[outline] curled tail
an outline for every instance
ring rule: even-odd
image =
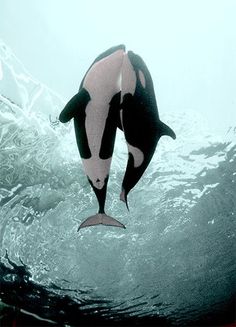
[[[124,225],[117,220],[109,216],[104,213],[98,213],[98,214],[88,217],[85,221],[84,220],[80,226],[79,225],[78,232],[81,228],[88,227],[98,225],[100,224],[108,226],[118,227],[122,228],[126,228]]]

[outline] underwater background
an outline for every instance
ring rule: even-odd
[[[175,141],[167,137],[161,138],[151,163],[142,178],[129,196],[130,213],[119,199],[120,190],[127,160],[127,149],[123,134],[118,130],[109,180],[106,207],[108,213],[126,225],[126,230],[100,226],[84,229],[77,233],[78,226],[87,217],[97,211],[97,202],[84,174],[75,140],[73,123],[60,124],[57,117],[69,98],[67,93],[59,95],[59,87],[55,92],[31,75],[7,44],[7,40],[0,40],[0,270],[0,317],[2,326],[86,326],[90,324],[96,326],[224,326],[235,321],[236,267],[236,223],[236,125],[235,94],[228,100],[232,108],[222,107],[219,115],[217,106],[204,114],[202,109],[182,107],[177,110],[173,107],[173,99],[166,111],[167,101],[158,98],[162,86],[171,89],[170,85],[161,86],[151,60],[150,72],[154,74],[154,81],[161,119],[175,130],[177,137]],[[77,71],[77,79],[71,92],[73,97],[88,66],[87,62],[82,62],[83,71]],[[84,43],[82,56],[93,60]],[[97,49],[95,40],[92,52],[96,55],[107,48]],[[235,77],[235,62],[228,71]],[[207,87],[207,81],[202,75],[203,83]],[[201,99],[201,88],[196,91]],[[44,68],[50,72],[50,63]],[[141,45],[137,50],[142,57]],[[183,98],[185,91],[189,94],[188,90],[182,88]],[[143,52],[149,53],[148,47]]]

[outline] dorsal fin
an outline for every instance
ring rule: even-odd
[[[172,137],[174,139],[176,139],[176,135],[172,129],[164,123],[161,121],[160,120],[158,127],[159,132],[161,135],[162,136],[166,135]]]
[[[88,92],[85,88],[82,88],[76,95],[72,97],[70,101],[67,103],[65,107],[60,114],[59,118],[60,122],[65,123],[72,119],[75,115],[79,115],[81,111],[84,111],[87,105],[90,100],[90,96]]]

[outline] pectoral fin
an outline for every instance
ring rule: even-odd
[[[172,137],[174,139],[176,139],[176,135],[172,129],[164,123],[161,120],[158,126],[158,130],[161,135],[162,136],[166,135]]]
[[[88,92],[85,88],[83,88],[74,96],[73,96],[71,100],[67,103],[65,107],[60,114],[59,118],[60,122],[65,123],[67,122],[77,115],[79,116],[81,112],[82,113],[84,114],[85,109],[87,105],[90,100],[90,96]]]

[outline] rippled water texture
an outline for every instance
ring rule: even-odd
[[[236,178],[236,129],[234,125],[220,135],[216,135],[196,112],[184,112],[180,114],[166,114],[160,109],[161,118],[175,130],[177,137],[175,141],[167,137],[162,138],[151,163],[142,179],[129,196],[130,213],[118,199],[127,158],[127,149],[121,132],[117,136],[109,183],[106,208],[108,213],[126,225],[126,230],[101,226],[84,229],[77,233],[77,229],[82,220],[97,211],[97,203],[84,175],[75,142],[73,125],[61,126],[56,119],[64,104],[53,92],[31,78],[6,46],[0,43],[0,213],[1,275],[2,290],[0,296],[5,303],[15,305],[13,296],[7,291],[15,282],[30,283],[30,288],[25,288],[25,294],[20,296],[17,288],[13,289],[19,307],[23,309],[29,308],[33,312],[54,320],[60,316],[59,310],[64,312],[64,322],[75,324],[70,318],[72,307],[74,316],[92,313],[103,319],[120,319],[134,317],[139,321],[142,317],[167,320],[166,324],[187,325],[204,317],[209,317],[232,301],[235,294],[235,252]],[[66,303],[58,309],[58,302],[52,300],[52,294],[59,302],[64,299]],[[42,312],[43,301],[48,303]]]

